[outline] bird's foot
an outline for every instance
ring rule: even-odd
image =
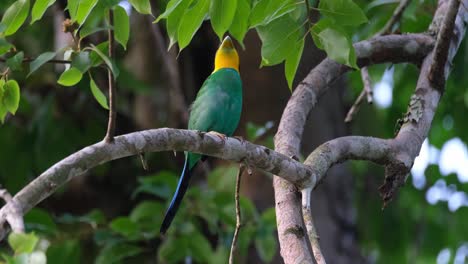
[[[213,134],[219,138],[220,138],[223,143],[224,145],[227,137],[227,136],[221,133],[214,131],[209,131],[209,133]]]
[[[234,138],[238,140],[241,144],[244,144],[245,143],[245,139],[241,136],[234,136]]]
[[[205,135],[206,132],[197,130],[196,133],[197,133],[199,137],[203,139]]]

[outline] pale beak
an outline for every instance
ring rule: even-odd
[[[220,48],[223,49],[233,49],[234,47],[234,45],[230,37],[228,36],[226,36],[221,44]]]

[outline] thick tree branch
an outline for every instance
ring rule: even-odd
[[[326,264],[326,262],[319,244],[319,237],[316,230],[313,219],[311,208],[311,194],[312,188],[307,188],[302,191],[302,211],[304,222],[307,232],[309,241],[310,241],[312,252],[314,256],[315,262],[318,264]]]
[[[11,204],[11,209],[10,213],[6,216],[6,220],[9,224],[13,232],[22,233],[25,231],[24,226],[23,215],[19,209],[20,208],[18,205],[13,199],[10,193],[5,189],[0,189],[0,198],[4,200],[6,204]],[[6,235],[6,231],[4,228],[4,219],[0,227],[0,238],[5,236]]]
[[[437,109],[439,102],[445,88],[445,81],[447,80],[452,61],[464,36],[468,19],[468,14],[466,8],[459,8],[460,0],[444,0],[439,2],[439,6],[430,28],[435,31],[438,35],[434,51],[427,55],[422,64],[420,73],[415,91],[409,104],[408,110],[403,119],[404,123],[395,139],[394,150],[397,151],[399,163],[390,164],[386,166],[385,183],[379,188],[385,204],[391,200],[399,187],[403,185],[419,152],[423,142],[427,138],[433,118]],[[464,0],[463,4],[468,4],[468,0]],[[445,49],[445,51],[440,51],[440,49]],[[443,64],[437,66],[434,64]]]
[[[102,142],[89,146],[69,156],[56,164],[43,173],[14,196],[0,211],[0,223],[3,223],[6,218],[17,213],[23,215],[33,207],[56,191],[59,187],[75,177],[81,175],[100,164],[113,160],[146,152],[169,151],[189,151],[244,163],[251,167],[263,170],[281,176],[286,176],[287,180],[299,184],[311,175],[310,168],[297,161],[263,146],[253,144],[247,141],[232,138],[228,138],[224,141],[214,134],[194,131],[164,128],[132,133],[114,138],[113,145]]]
[[[310,110],[314,107],[319,97],[327,91],[331,84],[345,73],[351,69],[330,59],[325,59],[311,71],[303,81],[298,85],[284,110],[275,140],[275,149],[281,153],[294,158],[299,155],[300,144],[305,123]],[[302,217],[298,191],[294,185],[279,177],[274,177],[274,183],[277,222],[281,254],[286,263],[297,263],[302,261],[308,263],[312,262],[312,257],[310,253]],[[354,44],[358,60],[358,65],[362,67],[378,63],[390,62],[394,63],[409,62],[420,64],[422,60],[433,48],[434,38],[424,34],[408,34],[404,35],[391,35],[378,37]]]
[[[315,186],[324,176],[327,171],[333,164],[349,159],[367,159],[386,166],[386,182],[383,189],[394,190],[403,182],[405,177],[397,177],[402,175],[406,176],[419,152],[421,145],[429,130],[443,87],[434,87],[428,80],[429,67],[432,63],[432,46],[421,50],[416,43],[407,43],[404,53],[410,50],[421,52],[415,63],[419,64],[423,58],[421,73],[413,101],[418,101],[419,112],[423,114],[415,120],[407,119],[396,138],[391,140],[367,138],[346,137],[333,140],[322,145],[309,156],[305,163],[312,166],[313,175],[308,182],[304,182],[298,187]],[[330,60],[326,59],[308,74],[305,80],[297,87],[284,111],[275,140],[275,146],[277,150],[290,156],[295,156],[299,154],[299,148],[306,119],[311,109],[321,95],[327,90],[331,83],[348,70],[345,66],[335,64]],[[292,235],[282,230],[303,230],[302,219],[299,219],[297,192],[293,185],[275,176],[274,182],[278,231],[281,250],[285,263],[295,263],[298,258],[304,259],[310,257],[303,235]],[[446,80],[450,63],[457,50],[465,31],[466,10],[460,10],[457,17],[455,34],[450,40],[450,47],[443,77]],[[381,47],[377,49],[369,49],[367,42],[355,43],[356,52],[359,58],[358,63],[361,67],[377,61],[367,51],[375,51],[380,55],[386,54],[387,50]],[[435,16],[429,32],[438,32],[448,8],[448,0],[440,2]],[[393,194],[381,189],[389,198]],[[397,37],[392,35],[374,38]],[[433,40],[427,40],[431,45]],[[400,57],[397,53],[392,56]],[[463,5],[468,5],[465,0]],[[369,55],[366,59],[364,55]]]

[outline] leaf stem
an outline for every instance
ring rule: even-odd
[[[114,138],[115,131],[116,115],[116,109],[115,111],[116,103],[116,97],[115,84],[112,71],[109,67],[108,72],[108,82],[109,88],[108,86],[109,94],[109,114],[107,132],[105,138],[105,142],[109,143],[113,142]],[[114,35],[113,26],[114,22],[113,15],[113,11],[111,8],[109,11],[109,20],[110,28],[108,29],[108,33],[109,51],[108,55],[111,60],[114,58]]]

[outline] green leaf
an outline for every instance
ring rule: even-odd
[[[89,51],[82,51],[80,52],[73,52],[71,55],[72,62],[71,63],[71,67],[73,67],[79,70],[84,74],[86,72],[91,68],[92,64]]]
[[[292,51],[292,47],[296,47],[303,39],[303,26],[293,20],[288,16],[284,16],[278,19],[277,19],[265,26],[256,27],[262,43],[262,47],[261,51],[262,57],[262,61],[261,65],[267,65],[267,66],[279,64],[288,57]]]
[[[14,46],[10,43],[4,38],[0,38],[0,55],[2,55],[10,51]],[[2,25],[1,23],[0,25]]]
[[[29,76],[43,65],[54,58],[56,56],[56,52],[45,52],[38,56],[35,60],[30,63],[30,71],[28,75],[26,76]]]
[[[55,4],[56,0],[36,0],[33,6],[32,10],[32,14],[31,24],[32,24],[36,21],[41,19],[48,7],[50,7],[54,2]]]
[[[9,112],[14,115],[16,112],[18,108],[20,99],[20,89],[18,84],[16,80],[8,80],[3,86],[3,93],[2,102],[5,109]]]
[[[36,246],[36,245],[39,240],[39,238],[33,233],[25,234],[27,233],[11,233],[8,237],[8,242],[11,247],[15,253],[15,254],[28,253],[32,253],[32,252]]]
[[[69,12],[70,16],[70,18],[74,21],[76,21],[76,19],[79,3],[80,0],[68,0],[67,8]]]
[[[269,263],[271,262],[276,252],[277,243],[273,234],[270,234],[270,236],[266,236],[256,237],[255,240],[255,246],[260,257],[264,262]]]
[[[285,74],[288,84],[290,91],[292,91],[292,86],[295,75],[303,52],[304,46],[304,40],[302,39],[292,50],[292,51],[287,58],[286,56],[285,65]]]
[[[29,0],[18,0],[10,6],[5,12],[1,22],[3,24],[7,27],[4,32],[4,36],[8,36],[14,34],[22,25],[25,21],[27,17],[29,12],[30,2]]]
[[[178,38],[178,29],[183,16],[187,8],[192,2],[192,0],[172,0],[168,3],[167,7],[167,11],[169,9],[174,9],[168,15],[166,25],[166,27],[170,41],[170,43],[168,48],[169,50],[172,46],[172,45],[176,43]]]
[[[162,203],[158,202],[149,201],[145,201],[140,203],[134,208],[129,216],[132,221],[138,224],[140,230],[145,238],[146,239],[150,239],[159,235],[159,228],[162,222],[162,215],[154,212],[164,212],[165,207]]]
[[[315,43],[318,48],[325,50],[329,58],[334,60],[338,62],[349,66],[357,69],[355,52],[350,38],[345,31],[335,24],[332,20],[326,18],[322,19],[312,27],[311,33]]]
[[[212,26],[219,39],[222,39],[224,34],[228,29],[231,25],[233,21],[237,6],[237,0],[219,0],[211,2],[210,13],[210,17]],[[244,15],[246,14],[241,14]]]
[[[121,263],[122,260],[128,257],[137,255],[143,251],[140,247],[124,242],[118,242],[116,243],[112,243],[105,246],[100,252],[97,258],[95,263],[98,264]]]
[[[159,202],[148,201],[144,201],[139,204],[134,208],[129,216],[132,221],[134,222],[138,222],[149,219],[162,218],[157,214],[154,213],[162,210],[164,206]],[[154,224],[157,226],[159,225]]]
[[[67,240],[63,241],[60,241],[60,243],[55,243],[51,245],[47,249],[47,264],[61,264],[65,263],[70,264],[76,264],[83,263],[80,261],[81,253],[81,249],[80,245],[79,240]]]
[[[38,208],[33,208],[32,210],[27,213],[24,217],[24,219],[25,225],[27,230],[33,229],[33,230],[48,234],[54,234],[57,230],[57,226],[50,215],[46,210]]]
[[[170,0],[167,4],[165,11],[157,17],[157,19],[152,23],[157,23],[162,19],[167,19],[172,12],[176,10],[176,9],[181,3],[186,2],[188,1],[184,0]]]
[[[275,250],[277,246],[276,237],[274,233],[276,229],[276,223],[275,208],[269,208],[262,213],[260,220],[259,227],[256,233],[255,240],[255,245],[259,254],[260,258],[265,262],[271,262],[275,254]]]
[[[183,261],[190,253],[188,248],[189,238],[184,236],[169,236],[162,244],[159,248],[158,253],[158,262],[163,263],[179,263]]]
[[[368,20],[363,11],[360,7],[351,0],[329,0],[325,1],[320,1],[318,10],[325,16],[333,20],[340,25],[348,25],[355,26],[359,25],[368,21]]]
[[[61,85],[66,86],[72,86],[77,84],[82,78],[82,72],[76,68],[74,67],[70,67],[70,68],[62,73],[57,82]]]
[[[177,33],[177,37],[179,44],[180,51],[188,45],[205,18],[209,9],[210,0],[194,0],[190,7],[186,10],[183,16],[178,27]]]
[[[98,1],[99,0],[80,0],[77,7],[76,16],[72,19],[80,24],[80,25],[84,23],[86,19],[96,5]]]
[[[91,49],[92,51],[90,55],[91,62],[93,67],[99,66],[100,64],[104,62],[100,55],[95,51]],[[109,41],[104,41],[106,42],[102,42],[96,46],[96,49],[99,49],[100,52],[104,54],[108,54],[109,47],[108,42]]]
[[[80,36],[81,40],[82,39],[92,34],[102,31],[107,30],[111,27],[107,26],[99,27],[86,26],[86,25],[82,27],[79,32]]]
[[[149,0],[130,0],[128,1],[139,13],[144,14],[152,14],[150,2]]]
[[[97,102],[104,108],[108,110],[109,108],[106,96],[105,96],[96,84],[90,75],[90,88],[93,95]]]
[[[242,46],[244,48],[245,48],[243,42],[244,37],[248,30],[248,22],[251,9],[250,2],[249,0],[238,0],[236,12],[234,16],[234,18],[231,25],[229,29],[229,31],[237,40]]]
[[[139,229],[138,225],[127,217],[118,217],[111,222],[110,225],[111,230],[124,236],[129,238],[134,237],[139,234]]]
[[[22,51],[15,54],[15,55],[7,60],[6,63],[9,68],[14,71],[19,70],[22,68],[22,65],[24,57],[24,53]]]
[[[253,7],[249,17],[250,25],[251,28],[256,27],[260,25],[266,25],[275,20],[295,10],[298,6],[297,2],[292,0],[260,0]]]
[[[207,238],[197,231],[195,231],[189,235],[190,239],[189,240],[189,246],[191,253],[191,254],[196,261],[196,262],[201,263],[208,263],[210,259],[210,257],[213,253],[213,249],[211,247],[210,243],[207,239]]]
[[[136,197],[140,193],[148,193],[164,199],[170,199],[173,194],[173,190],[177,187],[177,176],[174,172],[168,171],[161,171],[154,175],[143,177],[138,178],[139,185],[132,194],[132,198]]]
[[[114,79],[116,79],[119,73],[119,71],[116,65],[112,62],[108,56],[103,53],[101,49],[96,46],[95,47],[92,43],[90,49],[96,53],[105,63],[110,70],[112,71]],[[103,44],[102,42],[101,44]]]
[[[129,18],[124,8],[118,5],[117,5],[114,10],[114,26],[115,38],[123,47],[125,50],[129,37],[130,29]]]

